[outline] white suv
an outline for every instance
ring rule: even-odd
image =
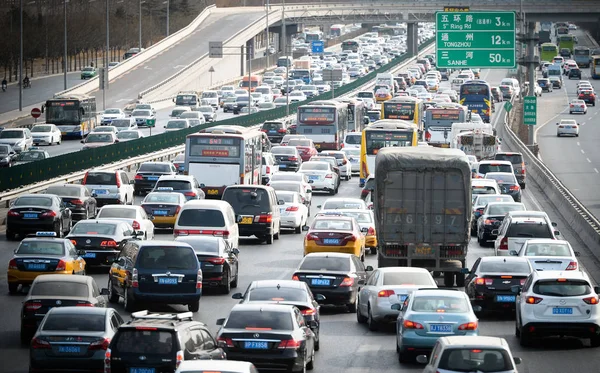
[[[512,250],[519,252],[527,240],[536,238],[545,239],[555,239],[560,233],[554,229],[554,224],[549,221],[546,216],[541,216],[534,214],[523,216],[509,214],[504,219],[498,229],[492,231],[492,235],[497,235],[494,246],[496,256],[508,256]]]
[[[516,285],[512,290],[517,292],[515,335],[520,338],[520,345],[530,346],[534,338],[553,336],[569,336],[583,338],[589,338],[592,347],[600,347],[600,334],[599,287],[593,286],[587,274],[581,271],[534,271],[527,279],[520,291]]]

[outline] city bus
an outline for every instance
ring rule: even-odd
[[[313,41],[319,41],[323,40],[323,32],[321,31],[311,31],[305,33],[305,42],[309,43]]]
[[[236,128],[231,130],[215,130],[211,132],[194,133],[187,136],[185,146],[185,163],[184,174],[194,176],[200,185],[207,198],[220,199],[224,190],[229,185],[248,184],[261,185],[261,170],[262,152],[270,150],[264,147],[264,140],[265,134],[255,129],[240,129]]]
[[[460,88],[460,96],[459,103],[462,105],[467,106],[471,112],[479,114],[485,123],[489,123],[491,119],[493,100],[491,93],[491,87],[485,80],[471,80],[462,84]]]
[[[350,40],[346,40],[342,42],[341,49],[343,51],[350,50],[355,53],[358,52],[359,48],[359,44],[358,41],[351,39]]]
[[[354,98],[350,98],[346,99],[339,99],[339,101],[348,104],[348,126],[347,130],[352,131],[361,132],[367,123],[365,123],[366,111],[365,103]]]
[[[600,55],[595,55],[591,57],[590,76],[594,79],[600,79]]]
[[[547,61],[551,62],[555,56],[557,56],[559,52],[558,47],[554,43],[548,42],[549,43],[544,43],[541,45],[540,56],[540,60],[543,61]]]
[[[364,129],[362,133],[360,160],[360,177],[359,186],[363,186],[369,174],[374,174],[375,168],[375,159],[378,152],[381,148],[388,147],[400,147],[417,146],[418,142],[419,133],[417,125],[413,122],[402,120],[394,120],[385,119],[374,122]]]
[[[434,107],[431,107],[425,110],[424,139],[429,145],[437,147],[449,148],[452,139],[450,135],[451,133],[453,123],[470,121],[470,113],[467,107],[459,104],[439,104]]]
[[[335,37],[339,37],[345,33],[346,26],[342,24],[335,24],[330,27],[330,37],[335,38]]]
[[[422,100],[414,97],[406,96],[401,96],[399,97],[395,97],[381,104],[381,119],[395,119],[409,121],[415,124],[421,133],[423,130],[423,117],[424,105]]]
[[[575,46],[573,54],[573,58],[579,67],[589,67],[591,63],[591,50],[589,47],[581,46]]]
[[[348,104],[346,103],[333,100],[312,101],[310,104],[299,106],[297,110],[297,126],[296,133],[312,140],[318,150],[340,150],[348,128]]]
[[[69,94],[48,99],[43,107],[45,111],[45,119],[46,123],[54,124],[60,129],[63,139],[70,138],[78,138],[82,139],[86,136],[96,127],[97,123],[96,104],[95,97],[81,94]]]
[[[561,49],[566,48],[570,50],[571,54],[573,54],[575,45],[577,44],[576,38],[577,37],[571,34],[567,34],[565,35],[559,35],[558,38],[558,42],[559,52],[560,50]]]

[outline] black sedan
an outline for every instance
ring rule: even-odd
[[[85,367],[94,371],[102,371],[104,367],[104,360],[106,351],[119,325],[123,324],[123,319],[116,310],[109,308],[83,307],[58,307],[50,310],[42,322],[30,345],[30,371],[41,371],[45,370],[60,371],[67,371],[78,365],[85,359]]]
[[[300,372],[313,369],[315,356],[315,335],[303,319],[299,309],[291,305],[258,303],[260,304],[238,304],[233,307],[227,319],[217,319],[217,325],[223,325],[218,333],[217,340],[226,353],[228,360],[247,361],[252,363],[260,370],[284,370],[290,372]]]
[[[6,144],[0,144],[0,168],[3,167],[12,167],[14,164],[16,160],[17,155],[10,145]]]
[[[522,194],[521,188],[518,181],[513,173],[509,172],[488,172],[485,176],[486,179],[493,179],[497,181],[501,194],[509,195],[513,198],[515,202],[521,202]]]
[[[365,285],[368,277],[367,272],[373,270],[371,266],[365,268],[359,258],[351,254],[347,254],[328,252],[310,253],[304,257],[299,266],[293,274],[292,279],[296,281],[301,281],[307,283],[314,296],[321,293],[326,299],[321,303],[336,305],[346,305],[350,312],[356,312],[356,302],[359,288]]]
[[[325,297],[321,294],[317,294],[313,297],[311,290],[306,283],[292,280],[263,280],[251,282],[244,295],[237,293],[233,294],[232,299],[241,299],[240,304],[257,302],[262,303],[272,303],[292,305],[298,308],[304,317],[305,322],[311,329],[315,335],[315,350],[319,351],[320,319],[320,306],[317,301],[324,301]]]
[[[483,311],[515,309],[516,294],[511,291],[511,286],[522,286],[527,278],[533,270],[532,266],[526,258],[522,257],[510,257],[488,256],[477,259],[471,270],[466,278],[465,290],[471,301],[472,305],[477,305],[482,307]]]
[[[51,194],[28,194],[17,198],[11,206],[7,214],[7,225],[6,234],[7,240],[14,240],[17,234],[23,237],[29,233],[34,233],[38,231],[55,231],[58,238],[70,231],[72,224],[72,212],[58,196]]]
[[[491,240],[495,240],[496,237],[491,232],[499,228],[506,214],[511,211],[525,211],[526,209],[523,203],[509,202],[490,202],[484,209],[481,215],[477,221],[477,235],[479,244],[482,246],[486,245]]]
[[[145,162],[140,165],[134,178],[134,194],[139,194],[153,190],[161,175],[177,175],[178,171],[171,162]]]
[[[47,312],[51,309],[57,307],[73,306],[82,307],[100,307],[105,308],[107,304],[106,296],[108,293],[108,289],[103,289],[100,291],[93,277],[89,276],[69,276],[58,274],[48,274],[37,277],[32,284],[28,294],[23,302],[21,313],[21,330],[20,334],[22,343],[28,344]]]
[[[221,237],[216,237],[205,235],[197,235],[193,236],[178,236],[175,241],[188,243],[194,249],[202,270],[202,279],[203,287],[219,288],[225,294],[229,294],[231,288],[236,288],[239,280],[239,250],[236,248],[231,248],[229,243]]]
[[[77,250],[85,250],[83,257],[88,265],[111,265],[118,255],[127,241],[136,238],[135,232],[132,226],[128,223],[124,221],[114,220],[82,220],[77,223],[66,238],[71,240]]]
[[[302,163],[302,159],[296,147],[288,146],[274,146],[271,150],[271,152],[274,156],[277,162],[280,171],[297,171]]]
[[[73,221],[77,221],[81,220],[94,218],[96,215],[97,203],[95,198],[93,198],[88,190],[85,186],[76,184],[58,184],[49,187],[45,193],[48,194],[54,194],[61,198],[62,200],[71,211]]]

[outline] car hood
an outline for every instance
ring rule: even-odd
[[[19,138],[13,139],[5,138],[7,139],[0,139],[0,144],[8,144],[13,145],[19,142],[24,140],[23,138]]]

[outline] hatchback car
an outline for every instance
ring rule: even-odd
[[[94,132],[88,135],[85,139],[80,141],[83,145],[82,150],[86,150],[114,144],[119,142],[116,133],[108,132],[110,133]],[[108,128],[106,127],[100,127],[103,128]]]
[[[519,251],[523,245],[527,240],[536,238],[555,239],[560,233],[554,230],[554,223],[551,223],[545,216],[516,216],[508,215],[503,221],[499,228],[492,231],[492,234],[497,236],[494,244],[496,256],[509,256],[511,251]]]
[[[46,151],[40,149],[36,147],[32,147],[28,150],[20,153],[16,158],[14,164],[16,166],[29,163],[38,161],[50,158],[50,154]]]
[[[579,90],[578,98],[586,103],[586,105],[593,106],[595,106],[596,96],[595,92],[592,90],[581,90],[580,92]]]
[[[578,137],[579,135],[579,124],[576,120],[572,119],[561,119],[560,123],[556,123],[557,127],[557,137],[562,137],[560,136],[568,135]]]
[[[312,160],[302,164],[298,170],[298,173],[304,174],[308,178],[312,191],[325,191],[332,195],[337,194],[339,187],[339,176],[332,168],[330,163]]]
[[[153,190],[151,191],[166,191],[182,193],[188,201],[193,200],[205,199],[205,193],[194,176],[188,175],[164,175],[159,177]]]
[[[29,129],[25,128],[12,128],[8,129],[5,129],[0,132],[0,144],[3,144],[11,146],[12,150],[19,153],[28,149],[33,146],[33,140],[32,135]]]

